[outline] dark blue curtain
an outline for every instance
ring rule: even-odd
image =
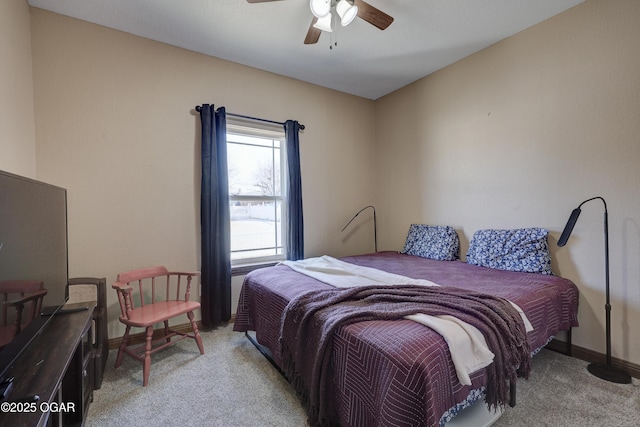
[[[302,191],[302,187],[300,163],[299,136],[300,125],[297,121],[289,120],[284,123],[285,132],[287,161],[288,181],[287,191],[288,205],[286,231],[286,258],[289,260],[298,260],[304,258],[304,237]]]
[[[225,107],[220,107],[216,111],[212,105],[205,104],[197,109],[200,113],[202,129],[202,138],[201,223],[201,282],[202,286],[201,305],[201,314],[203,325],[208,328],[227,321],[231,318],[231,274],[230,251],[230,220],[227,167],[226,118]]]

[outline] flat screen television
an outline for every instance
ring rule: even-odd
[[[0,280],[42,280],[47,293],[43,300],[42,311],[29,326],[25,328],[8,344],[0,352],[0,381],[11,375],[11,367],[38,334],[45,329],[49,321],[67,300],[66,287],[68,279],[67,206],[67,191],[62,188],[6,172],[0,170]]]

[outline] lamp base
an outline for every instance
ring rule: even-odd
[[[588,371],[592,374],[604,380],[611,382],[622,384],[631,384],[631,376],[626,372],[620,369],[604,364],[600,364],[592,363],[587,366]]]

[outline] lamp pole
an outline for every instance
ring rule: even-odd
[[[608,226],[608,212],[606,207],[606,203],[603,198],[602,200],[605,205],[604,220],[605,250],[605,323],[606,345],[606,366],[611,368],[611,343],[610,316],[611,312],[610,295],[609,265],[609,249]]]

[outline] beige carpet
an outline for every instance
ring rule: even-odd
[[[140,363],[126,356],[120,369],[114,370],[115,350],[110,353],[102,387],[94,393],[94,401],[91,405],[86,425],[95,427],[164,425],[173,426],[306,426],[306,417],[290,386],[242,334],[233,332],[232,325],[203,333],[206,354],[201,356],[193,340],[186,340],[173,347],[158,353],[153,357],[149,386],[142,387],[142,371]],[[612,384],[592,376],[586,369],[587,363],[549,351],[543,351],[533,360],[533,371],[529,381],[519,381],[516,407],[507,409],[494,426],[502,427],[513,426],[640,426],[640,382],[636,379],[632,385]]]

